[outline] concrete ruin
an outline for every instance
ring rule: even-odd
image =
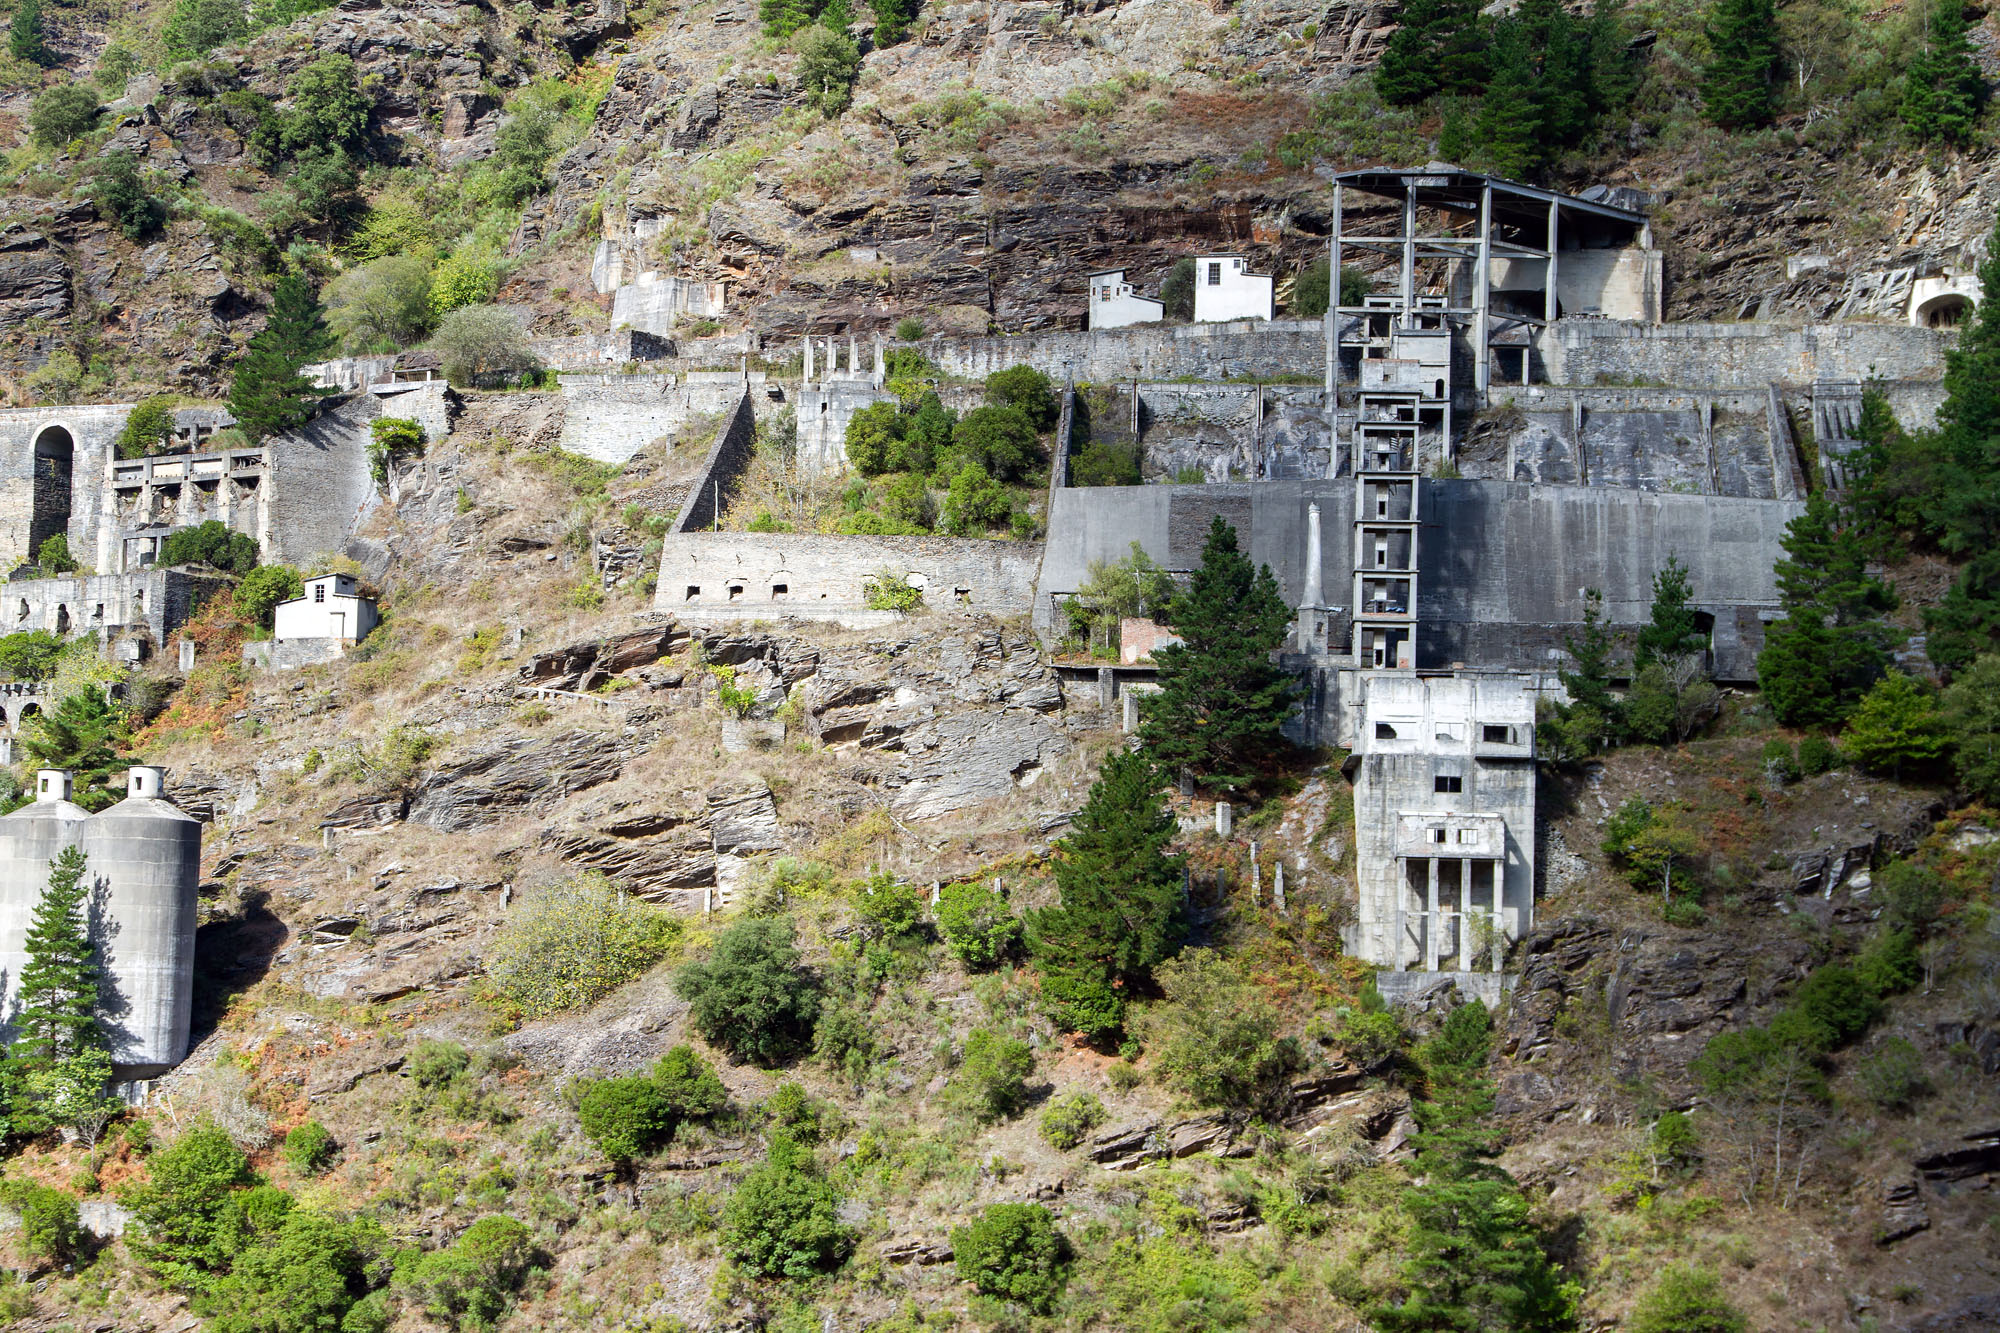
[[[1038,554],[1031,544],[942,537],[855,537],[785,534],[683,532],[665,537],[653,609],[693,623],[794,619],[834,622],[850,628],[878,627],[900,620],[901,612],[869,607],[866,585],[886,573],[904,578],[930,609],[1005,617],[1025,615],[1033,604]]]

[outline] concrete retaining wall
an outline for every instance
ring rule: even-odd
[[[735,484],[755,453],[755,418],[750,396],[745,394],[725,421],[671,529],[675,533],[704,530],[715,525],[733,497]]]
[[[686,620],[802,617],[840,620],[865,607],[864,584],[885,570],[900,574],[925,590],[925,606],[934,611],[962,610],[1005,617],[1030,611],[1039,549],[1026,543],[929,537],[880,537],[686,532],[665,537],[654,609]]]
[[[1796,326],[1771,323],[1650,325],[1608,320],[1560,320],[1539,342],[1541,356],[1554,383],[1587,385],[1605,381],[1633,380],[1683,388],[1757,388],[1776,382],[1802,386],[1818,380],[1931,380],[1942,375],[1942,354],[1956,337],[1950,332],[1883,323],[1824,324]]]
[[[653,442],[676,433],[693,418],[730,412],[747,391],[768,399],[764,372],[730,372],[653,373],[626,375],[565,373],[558,378],[566,405],[560,447],[606,463],[622,463]]]
[[[1068,375],[1078,383],[1147,380],[1309,377],[1319,382],[1324,370],[1325,339],[1322,321],[1248,321],[1205,324],[1140,326],[1091,332],[1069,331],[971,339],[932,339],[918,345],[949,377],[978,378],[1020,363],[1033,366],[1060,383]]]

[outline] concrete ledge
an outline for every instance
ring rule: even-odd
[[[1514,989],[1517,979],[1508,973],[1452,971],[1395,971],[1386,969],[1376,972],[1375,986],[1385,1002],[1397,1006],[1407,1006],[1448,987],[1455,987],[1463,1000],[1479,999],[1490,1010],[1497,1010],[1507,993]]]

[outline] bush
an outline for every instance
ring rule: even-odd
[[[1890,671],[1869,690],[1849,718],[1842,749],[1864,770],[1900,778],[1907,769],[1922,773],[1938,765],[1950,751],[1950,737],[1934,691],[1927,684],[1901,671]]]
[[[36,143],[51,148],[58,148],[95,128],[100,105],[96,89],[84,83],[70,82],[50,87],[35,98],[28,118],[32,137]]]
[[[176,397],[172,395],[156,395],[142,400],[129,414],[117,440],[119,458],[140,458],[174,442]]]
[[[20,1244],[27,1253],[48,1264],[67,1264],[77,1256],[82,1236],[77,1198],[65,1192],[27,1179],[0,1181],[0,1201],[20,1218]]]
[[[100,210],[117,222],[123,234],[131,241],[142,241],[162,226],[166,218],[166,207],[148,192],[141,178],[137,161],[131,153],[120,151],[103,154],[92,180],[91,197]]]
[[[896,880],[886,873],[878,873],[863,883],[854,901],[857,915],[869,926],[873,938],[892,940],[918,935],[922,928],[927,896],[916,886]]]
[[[672,1109],[653,1079],[641,1075],[585,1080],[578,1102],[578,1113],[583,1130],[606,1156],[616,1163],[625,1163],[666,1141],[671,1135],[676,1121]]]
[[[1207,950],[1194,950],[1162,963],[1154,973],[1167,1001],[1145,1012],[1139,1027],[1167,1084],[1200,1106],[1249,1106],[1264,1100],[1277,1081],[1299,1065],[1296,1043],[1277,1037],[1278,1012],[1232,963]]]
[[[922,321],[913,317],[904,317],[898,321],[894,327],[894,335],[900,342],[915,342],[925,337],[926,327]]]
[[[318,1175],[332,1164],[338,1149],[330,1131],[317,1120],[309,1120],[287,1132],[281,1153],[287,1166],[294,1172],[301,1175]]]
[[[1067,1095],[1054,1101],[1044,1110],[1039,1123],[1040,1137],[1059,1150],[1066,1151],[1079,1145],[1096,1128],[1106,1120],[1107,1112],[1098,1098],[1087,1091]]]
[[[247,35],[248,29],[245,7],[237,0],[177,0],[166,23],[162,37],[164,50],[173,61],[186,61],[204,55],[218,47],[234,43]]]
[[[461,308],[490,302],[498,286],[498,276],[492,265],[478,256],[460,251],[440,261],[432,271],[428,298],[433,315],[442,316]]]
[[[1726,1300],[1719,1280],[1713,1272],[1692,1264],[1668,1264],[1654,1284],[1639,1299],[1624,1326],[1630,1333],[1745,1333],[1748,1320]]]
[[[510,1216],[491,1215],[474,1222],[450,1247],[427,1254],[411,1266],[408,1277],[398,1274],[398,1284],[433,1316],[458,1329],[486,1329],[503,1316],[537,1256],[528,1227]]]
[[[1922,968],[1914,933],[1901,929],[1886,929],[1876,933],[1856,957],[1853,970],[1863,988],[1874,997],[1885,997],[1901,993],[1912,988],[1922,976]]]
[[[1162,280],[1160,291],[1166,318],[1172,320],[1189,321],[1193,320],[1196,273],[1196,266],[1193,258],[1182,258],[1173,264]]]
[[[395,351],[417,343],[431,324],[432,314],[429,301],[430,271],[424,260],[412,254],[387,255],[343,273],[327,285],[324,295],[328,323],[339,338],[343,351],[349,354]]]
[[[969,462],[952,479],[942,510],[942,526],[958,537],[980,534],[1008,524],[1013,517],[1011,499],[1004,488],[977,462]]]
[[[675,975],[675,987],[690,1004],[690,1022],[709,1041],[739,1059],[775,1066],[809,1047],[820,1004],[818,979],[804,966],[795,947],[793,923],[784,918],[739,920],[719,935],[709,960],[684,965]]]
[[[1835,963],[1816,968],[1799,986],[1788,1006],[1771,1024],[1772,1035],[1784,1044],[1794,1044],[1814,1053],[1825,1053],[1865,1030],[1879,1015],[1882,1006],[1854,969]]]
[[[981,1293],[1017,1303],[1037,1313],[1047,1313],[1061,1294],[1068,1278],[1068,1247],[1047,1209],[1037,1204],[998,1204],[987,1208],[973,1223],[950,1233],[959,1278],[972,1282]]]
[[[826,1134],[827,1109],[810,1097],[798,1083],[788,1081],[777,1088],[764,1106],[773,1135],[801,1145],[818,1143]]]
[[[722,1233],[723,1250],[751,1275],[803,1279],[838,1268],[852,1249],[853,1236],[838,1220],[839,1194],[820,1174],[817,1163],[807,1148],[782,1138],[773,1144],[768,1158],[746,1174],[724,1210]]]
[[[985,380],[986,403],[994,408],[1018,410],[1036,432],[1043,432],[1053,428],[1060,416],[1060,405],[1055,388],[1048,376],[1039,370],[1024,364],[993,372]]]
[[[952,430],[952,448],[963,458],[977,464],[995,479],[1005,481],[1019,479],[1039,458],[1039,444],[1036,426],[1028,414],[1018,407],[989,405],[974,409],[963,416]]]
[[[963,883],[944,886],[933,912],[950,952],[973,971],[994,968],[1018,948],[1022,937],[1022,922],[1009,908],[1004,898],[978,883]]]
[[[1907,1109],[1930,1089],[1922,1055],[1912,1043],[1900,1037],[1889,1037],[1878,1042],[1856,1065],[1856,1079],[1867,1097],[1883,1110],[1898,1111]]]
[[[1922,863],[1906,859],[1891,862],[1875,876],[1875,886],[1883,904],[1884,922],[1890,930],[1907,931],[1920,939],[1936,920],[1945,900],[1945,886],[1938,873]],[[0,664],[4,664],[5,640],[0,638]]]
[[[1767,775],[1772,780],[1782,785],[1798,781],[1801,775],[1801,769],[1796,757],[1795,749],[1791,743],[1780,738],[1775,738],[1766,742],[1762,752]]]
[[[296,570],[284,565],[269,565],[253,570],[239,581],[234,593],[234,600],[238,612],[244,619],[268,628],[272,627],[275,606],[281,602],[302,597],[304,592],[302,576]]]
[[[36,552],[35,564],[43,573],[57,575],[76,572],[80,567],[71,552],[66,534],[56,533],[46,538]]]
[[[1798,762],[1800,770],[1804,776],[1815,776],[1829,772],[1841,766],[1845,761],[1840,751],[1833,741],[1822,735],[1815,733],[1802,738],[1798,746]]]
[[[728,1101],[726,1088],[710,1066],[689,1047],[681,1043],[669,1049],[654,1066],[653,1079],[674,1115],[679,1118],[702,1119],[720,1112]]]
[[[684,928],[677,919],[617,891],[605,877],[591,875],[543,888],[514,908],[487,956],[488,977],[497,995],[527,1017],[536,1018],[591,1004],[647,971],[670,953]]]
[[[218,520],[210,519],[197,526],[173,530],[162,543],[155,563],[157,567],[168,568],[201,563],[229,573],[247,574],[257,567],[259,560],[258,544],[254,538],[234,531]]]
[[[148,1162],[149,1180],[121,1196],[121,1203],[131,1212],[134,1226],[125,1238],[139,1258],[178,1284],[192,1284],[200,1272],[221,1270],[239,1245],[243,1224],[240,1210],[231,1206],[235,1196],[257,1182],[248,1160],[225,1131],[209,1121],[192,1127],[170,1146],[154,1153]]]
[[[886,400],[869,404],[852,415],[845,432],[844,447],[849,464],[863,476],[875,476],[894,468],[907,423],[896,403]]]
[[[804,31],[795,42],[799,57],[796,73],[807,104],[828,117],[836,116],[846,110],[851,101],[851,92],[860,68],[860,55],[853,41],[845,35],[833,32],[824,27],[814,26]]]
[[[984,1028],[971,1031],[965,1041],[958,1068],[944,1091],[947,1102],[979,1123],[988,1124],[1013,1116],[1027,1104],[1026,1078],[1034,1071],[1034,1055],[1025,1042],[997,1035]]]
[[[427,1039],[419,1042],[407,1059],[404,1071],[420,1088],[433,1091],[447,1087],[469,1071],[471,1060],[470,1052],[461,1043],[432,1039]]]
[[[63,640],[50,631],[37,630],[17,632],[0,637],[0,667],[15,681],[41,681],[51,676],[64,647]]]
[[[412,419],[383,416],[370,422],[371,441],[368,450],[371,472],[378,485],[387,483],[389,467],[400,457],[423,452],[426,442],[425,431],[420,423]]]
[[[381,1333],[387,1322],[369,1307],[353,1313],[368,1284],[368,1269],[387,1247],[386,1238],[374,1222],[341,1220],[311,1207],[284,1209],[266,1236],[237,1254],[230,1273],[194,1298],[195,1311],[209,1316],[209,1333],[327,1333],[338,1328],[348,1333]]]
[[[508,308],[489,305],[463,305],[449,310],[428,345],[437,352],[448,380],[456,387],[468,387],[481,377],[517,374],[534,368],[536,364],[525,332],[517,316]]]
[[[1142,481],[1141,450],[1137,442],[1125,442],[1092,440],[1072,459],[1070,471],[1072,484],[1082,487],[1139,485]]]
[[[886,569],[864,582],[864,603],[869,609],[908,612],[916,609],[923,602],[923,590],[911,584],[905,576]]]
[[[1401,1054],[1409,1038],[1396,1014],[1385,1009],[1364,1008],[1343,1011],[1334,1033],[1334,1040],[1347,1057],[1365,1069],[1374,1069],[1386,1064]]]

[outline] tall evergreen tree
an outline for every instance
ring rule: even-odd
[[[1578,1289],[1551,1263],[1532,1224],[1528,1200],[1513,1179],[1492,1160],[1499,1150],[1493,1082],[1484,1070],[1491,1043],[1491,1017],[1477,1000],[1452,1012],[1418,1054],[1426,1076],[1427,1096],[1414,1104],[1416,1172],[1422,1183],[1405,1194],[1411,1222],[1401,1277],[1407,1293],[1400,1302],[1378,1305],[1369,1312],[1372,1326],[1386,1333],[1447,1333],[1464,1330],[1553,1333],[1574,1328]]]
[[[38,767],[67,769],[76,779],[74,802],[88,809],[101,809],[118,799],[109,784],[109,775],[123,765],[117,749],[124,720],[123,713],[95,688],[86,688],[62,699],[56,708],[33,719],[22,737],[23,747]]]
[[[1969,39],[1963,0],[1934,0],[1927,10],[1924,46],[1907,69],[1901,111],[1905,127],[1921,142],[1941,142],[1962,148],[1970,141],[1988,93]]]
[[[1727,130],[1755,128],[1769,123],[1776,109],[1781,58],[1780,38],[1774,0],[1713,0],[1705,28],[1712,57],[1703,68],[1701,90],[1705,115],[1711,122]]]
[[[228,402],[240,428],[253,439],[298,426],[308,419],[321,392],[300,374],[300,368],[325,354],[332,345],[321,305],[304,279],[289,275],[278,282],[265,330],[253,337],[237,367]]]
[[[1063,1026],[1101,1038],[1122,1026],[1124,994],[1150,981],[1152,969],[1177,949],[1186,929],[1181,897],[1185,878],[1184,858],[1167,851],[1178,827],[1159,795],[1159,778],[1143,756],[1121,751],[1107,760],[1068,836],[1058,844],[1054,870],[1060,902],[1029,915],[1028,927],[1045,994]]]
[[[1408,0],[1397,13],[1398,26],[1386,47],[1375,76],[1375,87],[1383,100],[1395,105],[1413,105],[1439,93],[1466,93],[1479,91],[1488,77],[1487,34],[1476,0]]]
[[[1545,161],[1546,151],[1535,94],[1535,80],[1525,31],[1519,22],[1501,24],[1493,48],[1492,73],[1472,125],[1472,141],[1487,166],[1498,175],[1520,178],[1534,174]]]
[[[1606,747],[1623,733],[1622,709],[1611,688],[1611,657],[1615,643],[1603,620],[1603,598],[1599,589],[1586,591],[1585,618],[1580,636],[1566,636],[1564,646],[1573,666],[1558,672],[1569,702],[1544,706],[1537,724],[1538,743],[1546,760],[1559,766],[1578,763]]]
[[[1285,640],[1291,618],[1268,565],[1257,570],[1238,549],[1236,531],[1219,516],[1213,520],[1204,548],[1202,564],[1168,609],[1166,620],[1183,642],[1155,650],[1160,690],[1144,702],[1140,731],[1145,753],[1160,773],[1171,779],[1190,773],[1217,790],[1234,790],[1250,783],[1255,766],[1285,744],[1281,729],[1293,706],[1295,682],[1271,657]]]
[[[1691,603],[1692,593],[1688,568],[1671,552],[1666,563],[1655,575],[1649,623],[1638,631],[1634,668],[1642,668],[1655,662],[1670,663],[1705,650],[1707,642]]]
[[[19,0],[10,22],[9,46],[14,58],[36,65],[46,67],[54,62],[45,42],[44,24],[41,0]]]
[[[1781,544],[1787,556],[1776,564],[1776,576],[1785,617],[1771,626],[1757,664],[1760,685],[1777,718],[1786,725],[1830,727],[1841,723],[1888,665],[1887,631],[1876,616],[1895,604],[1891,590],[1869,574],[1863,535],[1823,491],[1811,495],[1806,510],[1789,524]]]
[[[76,1129],[91,1144],[117,1105],[105,1094],[111,1071],[109,1049],[98,1019],[102,982],[101,964],[88,937],[84,908],[89,889],[86,858],[78,848],[68,847],[50,862],[49,880],[34,911],[23,947],[27,960],[21,971],[13,1058],[19,1061],[28,1114],[14,1117],[23,1129],[62,1124]]]

